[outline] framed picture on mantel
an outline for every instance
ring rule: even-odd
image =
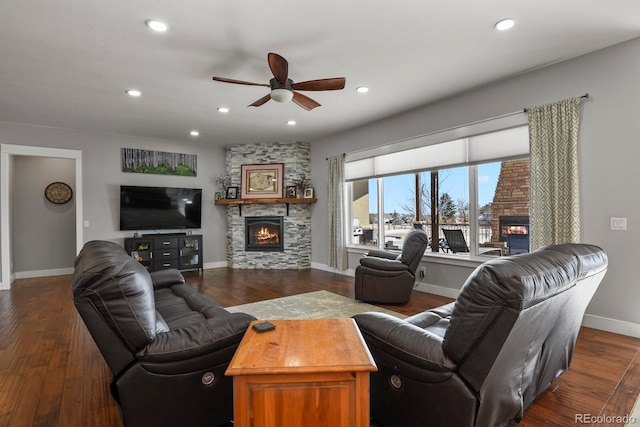
[[[258,198],[283,198],[283,179],[284,163],[275,163],[273,164],[254,164],[241,166],[241,198],[245,199]]]

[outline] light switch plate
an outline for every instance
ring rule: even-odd
[[[610,224],[611,230],[626,230],[627,228],[627,218],[615,218],[611,217]]]

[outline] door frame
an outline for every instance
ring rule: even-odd
[[[11,187],[11,176],[9,165],[11,156],[26,156],[71,159],[75,161],[75,192],[74,190],[76,217],[76,254],[83,246],[83,218],[82,163],[82,152],[77,150],[6,144],[0,144],[0,267],[1,271],[0,280],[0,290],[10,290],[13,276],[12,268],[11,239],[10,191]]]

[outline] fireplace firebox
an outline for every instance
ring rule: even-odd
[[[284,238],[283,225],[283,217],[279,216],[261,216],[257,217],[245,217],[245,251],[283,251],[284,247],[283,236]]]
[[[529,216],[499,216],[500,241],[507,241],[509,235],[529,235]]]
[[[499,216],[500,232],[500,241],[506,241],[509,249],[509,254],[511,255],[529,252],[529,246],[530,242],[529,233],[530,226],[528,216]]]

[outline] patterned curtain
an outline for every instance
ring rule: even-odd
[[[531,175],[530,180],[530,195],[531,251],[545,245],[572,242],[580,242],[580,213],[578,159],[577,147],[580,116],[579,106],[581,98],[574,98],[528,109]]]
[[[328,158],[328,198],[329,220],[329,231],[330,235],[329,244],[329,257],[328,266],[343,270],[347,269],[348,260],[345,246],[344,217],[345,213],[344,200],[344,155]]]

